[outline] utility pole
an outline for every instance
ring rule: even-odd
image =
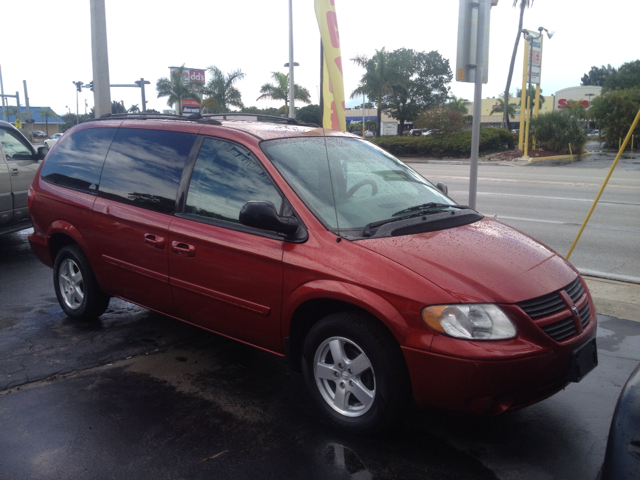
[[[93,79],[94,95],[95,117],[99,118],[103,115],[111,113],[111,104],[107,40],[106,23],[105,4],[105,0],[90,0],[91,28],[92,59],[93,65]]]
[[[293,29],[292,6],[292,0],[289,0],[289,118],[295,119],[294,100],[295,95],[294,88],[294,64],[293,57],[294,59],[293,48]]]
[[[33,120],[31,115],[28,94],[27,89],[27,85],[26,80],[23,80],[23,84],[25,95],[25,100],[27,120],[27,131],[29,138],[30,142],[33,142]]]

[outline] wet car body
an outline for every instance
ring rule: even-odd
[[[304,197],[270,146],[298,142],[335,143],[364,142],[349,134],[310,127],[231,121],[215,125],[182,121],[112,119],[81,125],[71,133],[93,128],[136,129],[190,133],[203,138],[222,138],[248,149],[287,201],[299,227],[293,234],[256,231],[240,226],[229,227],[214,220],[194,222],[191,215],[180,212],[192,176],[186,167],[178,191],[177,212],[166,215],[111,201],[107,197],[75,190],[36,177],[29,196],[34,232],[29,238],[35,254],[53,268],[59,251],[71,243],[83,250],[102,291],[288,358],[295,369],[308,368],[308,339],[330,318],[334,339],[349,339],[350,330],[341,329],[340,322],[372,327],[373,337],[385,348],[367,350],[376,369],[382,370],[385,356],[395,361],[399,379],[408,378],[416,404],[463,412],[494,414],[534,403],[581,379],[596,363],[595,341],[596,312],[587,289],[576,270],[558,254],[516,230],[476,212],[446,205],[435,212],[420,209],[373,228],[333,228]],[[515,335],[503,340],[460,339],[428,327],[423,310],[433,305],[497,305],[513,325]],[[415,174],[406,169],[402,173],[376,172],[381,187]],[[358,413],[343,412],[335,423],[358,430]],[[131,252],[117,251],[112,242],[122,235]],[[337,388],[315,378],[325,398]],[[431,184],[418,177],[411,179],[446,200]],[[200,144],[196,143],[186,163],[192,163]],[[385,377],[376,379],[380,388],[385,386]],[[358,383],[344,371],[342,378]],[[356,335],[354,345],[367,340]],[[383,204],[391,213],[398,207]],[[319,399],[330,415],[336,414]],[[64,143],[57,142],[50,156]],[[136,244],[145,234],[145,245]],[[155,237],[147,243],[149,230]],[[164,246],[186,245],[185,249]]]

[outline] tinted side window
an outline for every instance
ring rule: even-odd
[[[165,131],[121,128],[116,135],[106,159],[100,183],[100,196],[167,214],[174,213],[177,191],[185,163],[197,135],[188,133]]]
[[[239,212],[247,201],[271,201],[275,206],[277,211],[281,211],[282,203],[282,198],[256,159],[252,157],[248,151],[236,144],[209,138],[204,140],[201,150],[195,164],[191,179],[187,198],[186,213],[217,219],[234,223],[239,223]]]
[[[47,158],[41,171],[41,177],[49,182],[76,189],[93,192],[97,191],[101,172],[106,154],[117,130],[116,128],[94,128],[79,131],[61,141],[57,147]]]

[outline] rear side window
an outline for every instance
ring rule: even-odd
[[[100,182],[100,196],[162,213],[170,214],[174,213],[178,187],[186,160],[196,138],[195,134],[168,131],[133,129],[119,129],[114,139],[106,159]]]
[[[95,193],[98,189],[100,175],[107,152],[117,130],[116,128],[92,128],[76,132],[59,142],[56,148],[47,158],[41,170],[41,177],[48,182],[76,189]]]

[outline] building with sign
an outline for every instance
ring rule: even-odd
[[[30,106],[31,119],[33,120],[33,130],[40,130],[45,132],[49,136],[55,133],[59,132],[60,127],[64,126],[65,122],[59,115],[52,111],[53,116],[46,119],[41,116],[42,109],[49,108],[47,107]],[[14,113],[16,107],[7,107],[7,121],[15,125],[18,116]],[[20,110],[21,114],[20,117],[22,124],[22,129],[26,128],[27,120],[27,113],[26,106],[21,106]],[[2,111],[2,107],[0,107],[0,120],[3,120]]]

